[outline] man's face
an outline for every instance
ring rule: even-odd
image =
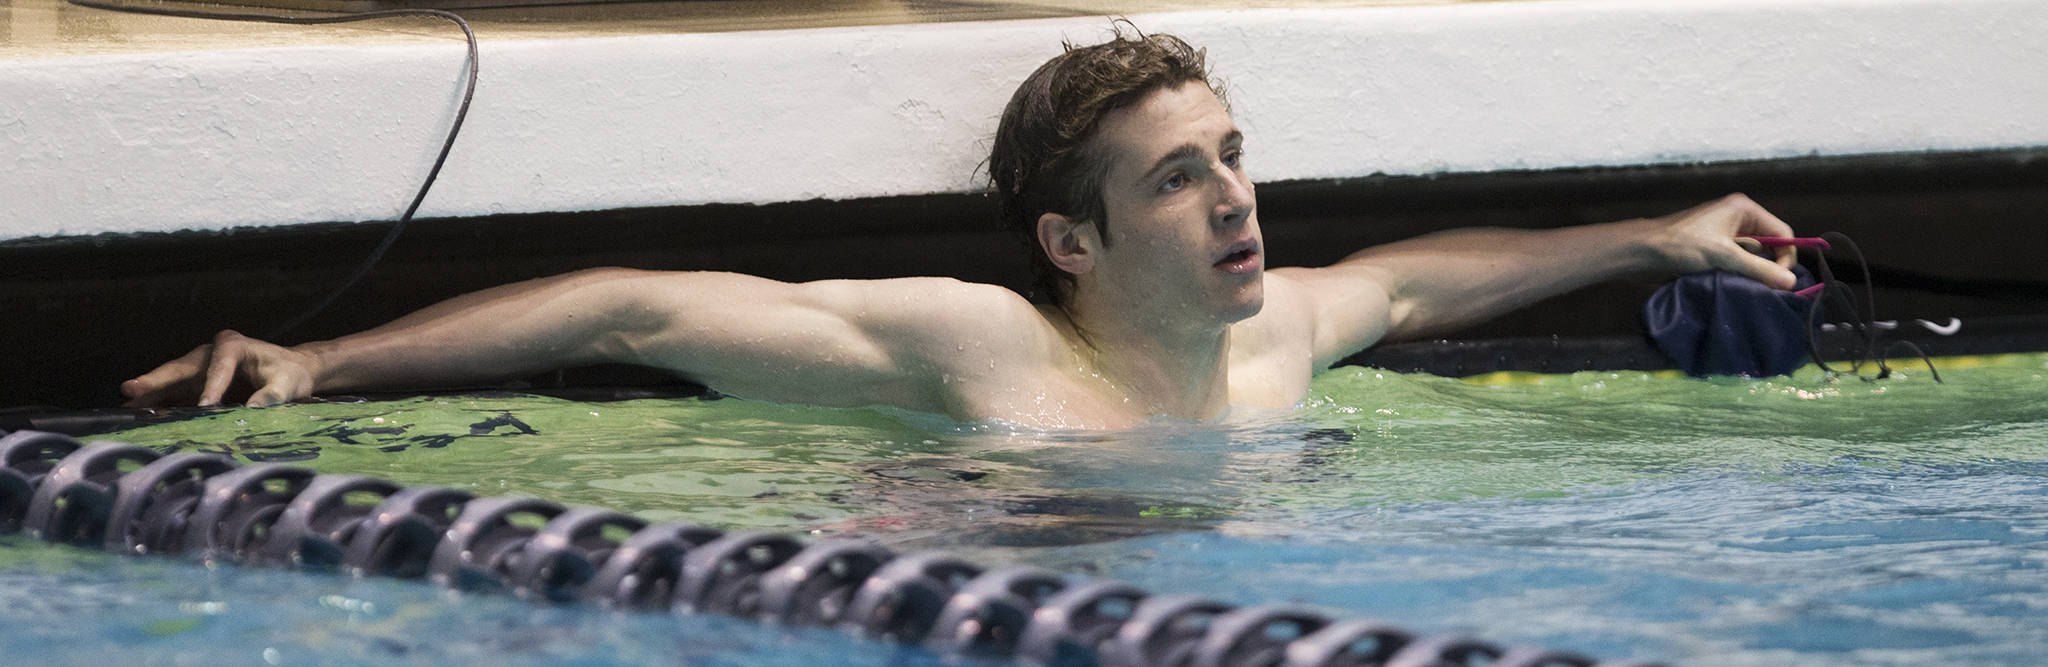
[[[1262,306],[1264,257],[1252,184],[1242,167],[1242,136],[1226,109],[1207,86],[1197,81],[1153,92],[1138,103],[1105,115],[1091,144],[1109,161],[1102,191],[1110,243],[1100,251],[1093,278],[1119,305],[1138,315],[1196,324],[1236,322],[1256,314]]]

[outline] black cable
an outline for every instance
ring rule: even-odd
[[[1860,311],[1849,285],[1837,279],[1827,259],[1827,251],[1816,250],[1818,280],[1825,288],[1810,304],[1806,320],[1806,331],[1809,351],[1818,367],[1830,377],[1839,373],[1824,360],[1819,339],[1819,320],[1829,299],[1840,302],[1850,314],[1848,328],[1862,345],[1862,349],[1851,353],[1849,373],[1867,382],[1889,378],[1892,371],[1884,355],[1902,345],[1921,358],[1936,384],[1942,381],[1930,358],[1918,345],[1906,340],[1898,340],[1881,347],[1881,332],[1876,325],[1875,291],[1869,264],[1854,241],[1840,232],[1826,232],[1821,237],[1833,245],[1844,247],[1853,255],[1863,277],[1863,307]],[[1865,376],[1861,370],[1865,361],[1875,361],[1879,371],[1874,377]]]
[[[275,341],[324,310],[360,281],[393,245],[424,200],[446,161],[470,107],[479,76],[478,59],[478,41],[470,25],[460,16],[448,11],[433,9],[392,9],[318,17],[248,13],[219,12],[105,3],[94,0],[67,0],[70,4],[99,10],[188,18],[264,22],[298,25],[328,24],[411,16],[442,18],[454,22],[464,33],[467,46],[467,76],[460,105],[441,148],[430,170],[410,204],[378,245],[341,284],[312,306],[269,332],[263,338]]]

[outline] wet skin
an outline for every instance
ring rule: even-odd
[[[1105,116],[1083,149],[1107,156],[1103,226],[1049,212],[1038,219],[1038,238],[1049,259],[1075,279],[1063,307],[1033,305],[1008,289],[941,278],[821,281],[795,284],[736,274],[595,269],[507,285],[458,297],[362,333],[285,347],[223,331],[210,343],[122,385],[133,405],[223,401],[238,380],[254,389],[247,402],[259,406],[333,391],[462,385],[591,363],[633,363],[667,370],[734,396],[831,406],[887,405],[970,421],[994,419],[1043,428],[1124,428],[1153,417],[1214,421],[1236,407],[1284,409],[1302,400],[1312,374],[1375,342],[1440,334],[1562,292],[1618,276],[1726,269],[1781,288],[1790,288],[1789,253],[1772,261],[1743,251],[1736,236],[1792,236],[1792,227],[1738,194],[1663,217],[1547,230],[1454,230],[1364,249],[1329,267],[1266,269],[1255,196],[1244,162],[1244,138],[1220,101],[1199,81],[1160,89]]]

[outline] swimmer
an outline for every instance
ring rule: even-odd
[[[939,278],[831,280],[794,284],[737,274],[599,268],[512,284],[456,297],[365,332],[286,347],[223,330],[211,342],[121,385],[132,406],[189,401],[216,406],[238,379],[253,387],[248,406],[272,405],[331,392],[477,383],[588,363],[628,363],[663,369],[732,396],[829,406],[891,406],[969,421],[996,420],[1043,428],[1123,429],[1153,417],[1215,421],[1235,407],[1286,409],[1304,399],[1313,375],[1369,345],[1445,332],[1575,288],[1621,276],[1727,270],[1784,290],[1794,284],[1788,253],[1773,262],[1738,247],[1737,236],[1794,236],[1790,226],[1739,194],[1666,216],[1550,230],[1469,229],[1448,231],[1365,249],[1320,268],[1268,268],[1244,140],[1198,51],[1172,35],[1125,35],[1106,43],[1068,49],[1033,72],[1017,90],[1001,117],[988,167],[1006,224],[1032,242],[1035,268],[1052,302],[1038,305],[1003,287]]]

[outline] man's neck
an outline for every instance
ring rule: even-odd
[[[1205,421],[1220,416],[1229,405],[1228,376],[1229,326],[1170,326],[1130,316],[1129,312],[1075,300],[1058,309],[1068,320],[1070,341],[1090,371],[1099,375],[1147,416],[1164,416]]]

